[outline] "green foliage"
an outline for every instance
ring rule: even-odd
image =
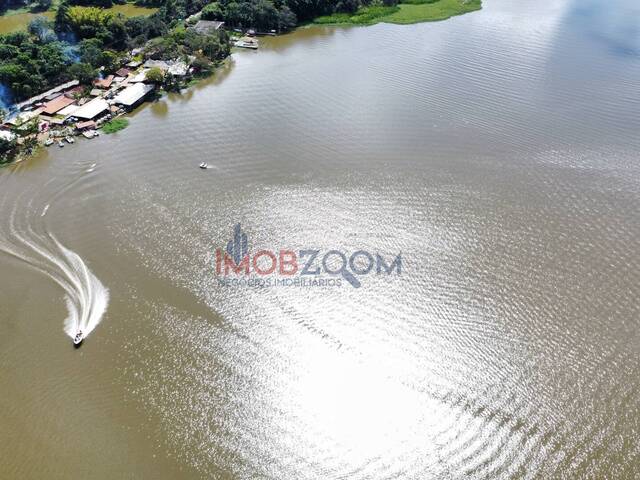
[[[95,7],[89,7],[73,6],[68,9],[66,17],[67,24],[77,33],[85,35],[84,38],[91,37],[95,37],[98,31],[109,23],[113,15],[103,9]]]
[[[97,70],[91,65],[87,63],[75,63],[69,67],[69,74],[74,78],[79,80],[81,84],[88,85],[96,78],[97,74]]]
[[[201,19],[206,20],[223,20],[223,10],[217,2],[214,2],[207,5],[202,11]]]
[[[102,128],[106,134],[111,134],[119,131],[125,128],[129,125],[129,120],[122,118],[116,118],[104,124]]]
[[[17,144],[16,139],[8,140],[4,138],[0,138],[0,165],[7,164],[13,161],[15,157],[17,150]]]
[[[32,10],[32,11],[37,12],[42,12],[50,9],[51,8],[53,3],[52,0],[37,0],[33,3]]]
[[[53,30],[53,24],[46,17],[42,16],[37,16],[28,24],[27,30],[30,34],[37,38],[40,43],[46,43],[56,41],[57,39],[55,32]]]
[[[112,6],[114,2],[111,0],[69,0],[70,4],[72,5],[87,6],[91,6],[103,8],[108,8]]]
[[[345,24],[368,25],[380,22],[397,23],[413,23],[440,20],[481,8],[481,0],[401,0],[396,6],[393,0],[377,0],[373,2],[364,3],[353,13],[336,12],[314,19],[314,23],[323,24]]]
[[[158,67],[153,67],[147,71],[145,77],[147,81],[152,82],[158,84],[162,83],[164,80],[164,74],[161,69],[157,68]]]
[[[0,36],[0,84],[10,89],[16,101],[32,96],[44,90],[48,87],[67,81],[72,78],[68,70],[69,65],[75,60],[68,54],[71,48],[69,44],[55,40],[48,43],[41,43],[39,37],[29,35],[25,31],[11,34]]]

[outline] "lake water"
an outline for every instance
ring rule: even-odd
[[[310,28],[262,41],[260,52],[242,51],[212,80],[137,110],[122,133],[49,150],[28,163],[0,171],[0,427],[0,477],[25,479],[202,478],[334,479],[637,478],[640,468],[640,334],[640,12],[636,1],[560,0],[555,2],[486,0],[484,10],[441,23],[344,29]],[[251,247],[381,252],[387,258],[402,253],[402,275],[361,276],[362,287],[234,287],[217,283],[213,250],[226,244],[240,222]],[[70,314],[93,330],[80,349],[74,349],[63,327]]]

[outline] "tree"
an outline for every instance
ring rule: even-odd
[[[164,78],[164,74],[163,74],[162,70],[157,67],[153,67],[146,72],[145,79],[150,82],[158,84],[163,82]]]
[[[34,7],[31,9],[40,12],[45,11],[50,9],[52,5],[52,0],[36,0],[34,3]]]
[[[101,59],[101,66],[103,66],[107,72],[112,72],[117,69],[120,63],[117,54],[111,51],[103,51]]]
[[[96,69],[89,64],[80,62],[74,64],[69,67],[69,75],[75,79],[79,80],[81,84],[89,84],[96,78],[97,74]]]
[[[0,164],[10,163],[14,158],[17,145],[16,139],[14,138],[10,140],[0,136]]]
[[[283,5],[279,12],[279,26],[278,30],[289,30],[293,28],[297,25],[297,18],[295,14],[287,5]]]
[[[47,43],[55,41],[57,38],[52,28],[52,24],[46,17],[42,16],[36,16],[29,24],[27,29],[30,34],[37,38],[40,43]]]
[[[102,66],[102,56],[103,42],[95,38],[87,39],[81,41],[79,45],[80,57],[82,62],[87,63],[91,65],[96,68]]]
[[[220,6],[216,1],[207,5],[202,11],[201,19],[206,20],[219,20],[223,19],[223,12]]]
[[[70,31],[69,20],[68,22],[69,5],[66,0],[63,0],[59,5],[56,11],[54,26],[56,32],[63,33]]]

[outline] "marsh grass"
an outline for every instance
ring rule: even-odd
[[[119,131],[125,128],[129,125],[129,120],[122,118],[116,118],[104,124],[102,128],[105,134],[111,134]]]
[[[312,23],[327,25],[370,25],[381,22],[403,24],[418,23],[422,22],[443,20],[454,16],[481,9],[481,0],[402,0],[398,6],[388,7],[377,6],[360,8],[355,14],[340,13],[316,18]]]

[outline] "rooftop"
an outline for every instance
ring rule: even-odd
[[[155,88],[151,85],[140,83],[136,83],[126,88],[115,97],[114,102],[127,106],[132,106],[147,95],[151,91]]]
[[[85,119],[89,120],[94,118],[105,111],[109,109],[109,104],[105,100],[101,98],[96,98],[84,104],[84,105],[74,112],[73,116],[81,119]]]
[[[220,29],[224,26],[224,22],[216,21],[199,20],[192,28],[195,31],[200,34],[208,34],[216,31]]]
[[[79,85],[79,80],[72,80],[72,81],[62,84],[43,93],[26,100],[16,105],[17,108],[20,109],[28,105],[41,101],[51,94]]]
[[[52,115],[70,105],[76,101],[72,98],[69,98],[63,95],[61,95],[56,98],[48,102],[44,106],[43,113]]]
[[[57,112],[57,115],[66,116],[64,117],[71,115],[79,108],[78,105],[72,104],[71,104]]]
[[[114,75],[110,75],[105,78],[101,79],[97,79],[93,82],[96,87],[103,88],[109,88],[114,79]]]

